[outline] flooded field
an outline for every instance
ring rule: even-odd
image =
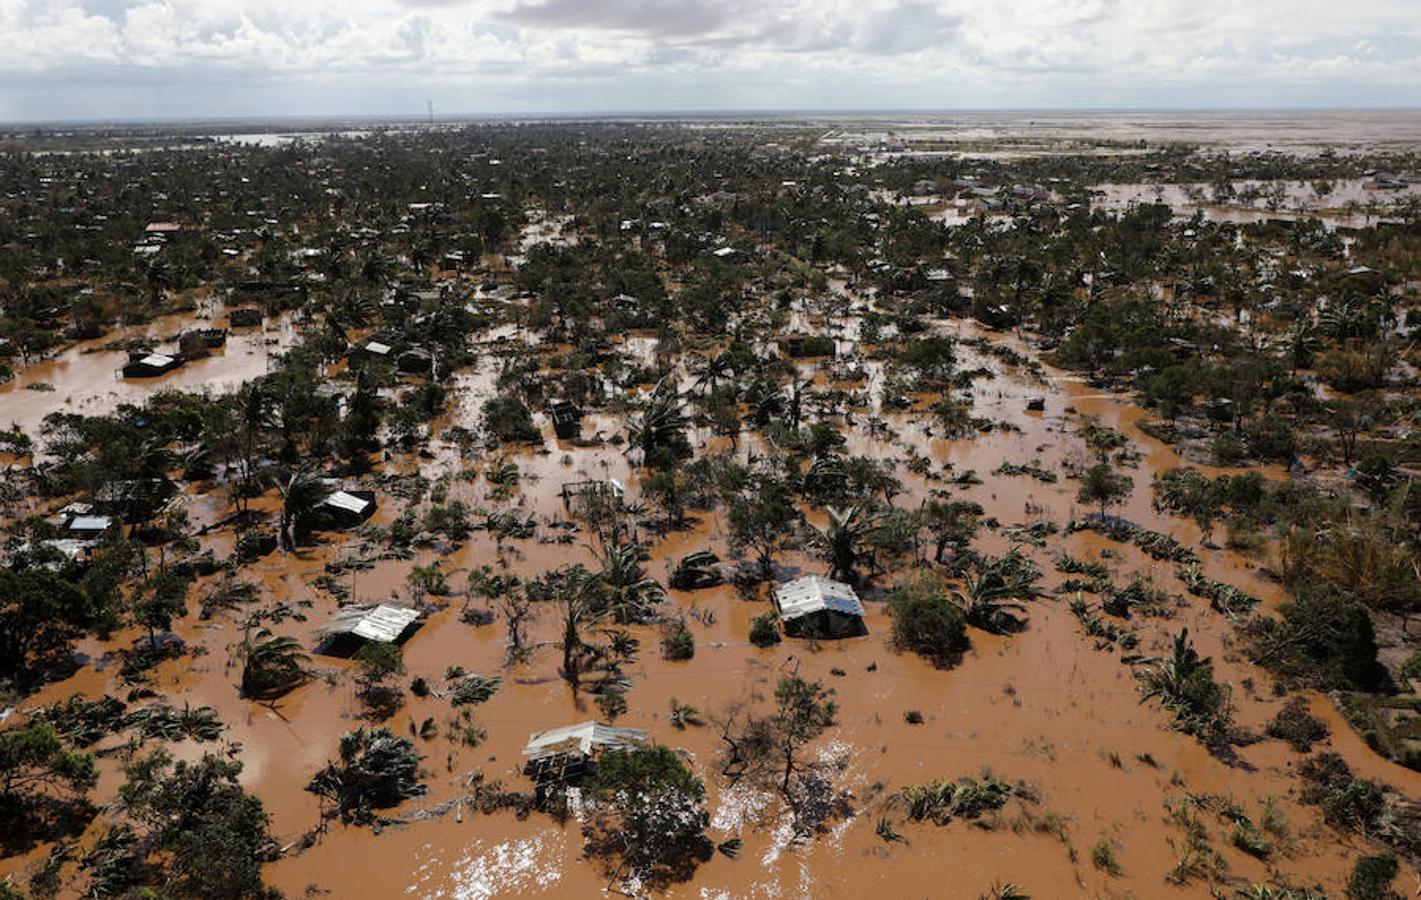
[[[1080,152],[1094,153],[1131,152],[1128,144],[1142,141],[1150,145],[1181,143],[1241,153],[1273,151],[1303,155],[1393,149],[1410,150],[1421,142],[1421,113],[1411,110],[1289,112],[1260,110],[1252,111],[1140,112],[992,112],[871,117],[835,130],[824,138],[827,143],[897,140],[913,146],[933,145],[974,155],[1058,155]]]
[[[0,425],[35,439],[33,453],[7,455],[7,480],[33,486],[9,511],[11,551],[27,553],[66,504],[103,495],[110,473],[89,470],[107,448],[53,446],[43,423],[55,411],[105,418],[173,391],[201,396],[203,404],[143,411],[129,431],[183,435],[146,464],[174,484],[160,517],[117,512],[109,534],[143,544],[118,624],[68,633],[77,666],[51,666],[0,718],[20,722],[75,695],[213,710],[224,728],[216,740],[163,739],[176,760],[222,756],[270,818],[260,877],[284,896],[477,898],[619,894],[685,897],[1343,897],[1357,860],[1418,839],[1414,820],[1350,829],[1308,792],[1302,770],[1333,753],[1395,809],[1421,797],[1410,711],[1397,713],[1395,733],[1354,728],[1341,697],[1260,661],[1255,616],[1272,622],[1294,604],[1298,546],[1266,527],[1264,503],[1407,504],[1409,435],[1370,444],[1399,450],[1394,472],[1335,447],[1380,422],[1402,429],[1410,407],[1343,408],[1353,394],[1411,396],[1417,362],[1398,323],[1419,298],[1406,233],[1316,250],[1319,276],[1295,305],[1249,303],[1249,266],[1285,253],[1280,241],[1227,265],[1244,238],[1214,223],[1308,216],[1364,231],[1382,216],[1364,179],[1234,179],[1232,189],[1274,201],[1213,197],[1211,184],[1087,180],[1012,193],[1043,173],[995,168],[1055,154],[1106,166],[1136,141],[1345,153],[1421,145],[1421,117],[1389,116],[1117,115],[816,117],[831,133],[804,143],[845,153],[818,168],[781,152],[778,125],[687,175],[684,146],[638,148],[671,173],[643,192],[542,203],[597,162],[621,185],[631,143],[617,130],[594,155],[582,130],[536,132],[552,162],[508,152],[527,137],[423,156],[414,188],[397,165],[362,158],[361,132],[317,149],[286,134],[226,135],[229,150],[281,168],[320,212],[266,219],[260,235],[211,228],[209,257],[231,242],[234,280],[276,291],[305,278],[316,301],[226,334],[225,344],[162,375],[123,378],[130,343],[173,352],[183,331],[226,325],[222,303],[62,345],[0,386]],[[704,839],[659,882],[591,840],[604,826],[594,781],[563,777],[551,801],[524,748],[534,733],[593,720],[643,731],[703,784]],[[86,896],[134,802],[119,795],[142,752],[132,730],[111,729],[86,746],[97,767],[94,817],[61,840],[36,840],[0,860],[0,877]],[[355,729],[380,727],[413,745],[423,790],[368,809],[310,788]],[[792,678],[823,686],[836,708],[787,753],[784,774],[739,776],[738,723],[775,704]],[[771,595],[782,582],[842,571],[856,585],[865,633],[792,637]],[[1208,659],[1225,729],[1200,726],[1144,689],[1187,640]],[[410,612],[391,673],[328,637],[341,612],[382,604]],[[902,594],[928,575],[965,639],[946,659],[904,645]],[[904,169],[861,191],[860,144],[900,141],[889,170],[924,145],[987,166],[983,175]],[[1202,480],[1254,490],[1227,521],[1161,502],[1163,476],[1187,466]],[[255,642],[286,639],[311,657],[293,689],[261,698],[245,686]],[[578,614],[561,578],[580,566],[622,597],[666,588],[652,615]],[[1400,664],[1415,648],[1400,601],[1374,618],[1389,700],[1417,700]],[[924,788],[962,779],[1005,787],[995,807],[935,817],[913,807]],[[986,567],[1006,558],[1040,574],[988,596],[1012,615],[966,620]],[[373,496],[373,515],[318,519],[295,500],[305,474],[350,505]],[[141,609],[173,565],[207,554],[170,618]],[[1308,756],[1268,730],[1300,697],[1324,730]],[[396,173],[410,202],[342,193],[349,173]],[[790,484],[782,519],[748,537],[743,508]],[[716,555],[714,584],[670,587],[688,556]],[[1185,309],[1176,273],[1146,268],[1145,253],[1205,272]],[[1116,215],[1155,201],[1174,207],[1143,238]],[[1012,198],[982,229],[963,191]],[[831,537],[863,509],[876,517],[857,545]],[[361,234],[323,224],[338,212],[379,222]],[[499,679],[474,702],[456,699],[471,675]],[[1415,858],[1399,850],[1399,889],[1419,884]],[[1064,210],[1082,192],[1104,216],[1093,222]],[[581,417],[571,437],[555,419],[562,397]],[[1083,488],[1102,465],[1112,488],[1096,498]],[[947,506],[953,520],[939,535],[921,523]],[[371,686],[393,688],[398,702],[380,713]],[[1415,183],[1384,194],[1387,205],[1421,196]],[[1104,601],[1130,590],[1147,599],[1112,611]],[[388,147],[455,138],[390,134]],[[1051,244],[1071,226],[1078,259]],[[1396,263],[1385,275],[1362,264],[1384,252]],[[1286,451],[1253,452],[1286,429]],[[427,159],[472,167],[455,179]],[[1177,220],[1204,211],[1199,236]],[[186,252],[176,235],[153,255]],[[1331,286],[1370,274],[1378,286]],[[264,229],[299,220],[280,240]]]
[[[963,886],[1010,879],[1045,897],[1099,891],[1151,893],[1177,861],[1167,807],[1189,795],[1224,795],[1252,810],[1273,797],[1291,821],[1297,846],[1273,865],[1295,882],[1335,887],[1350,851],[1325,839],[1314,811],[1295,802],[1289,751],[1271,743],[1245,749],[1231,766],[1165,727],[1165,715],[1141,703],[1133,678],[1114,653],[1097,650],[1060,598],[1033,603],[1026,631],[1008,638],[977,634],[963,664],[948,673],[887,649],[888,617],[871,601],[867,637],[817,644],[791,641],[785,650],[760,651],[743,640],[750,622],[766,605],[726,587],[671,594],[676,608],[704,614],[692,625],[700,650],[689,664],[642,657],[631,672],[630,708],[617,723],[648,730],[660,742],[683,749],[710,786],[711,838],[743,840],[740,859],[716,858],[671,895],[726,896],[857,895],[935,876],[945,864]],[[449,805],[467,789],[471,772],[517,784],[522,743],[531,732],[597,715],[553,674],[550,649],[506,673],[504,686],[475,716],[489,737],[478,749],[459,749],[442,740],[421,744],[432,790],[401,810],[412,822],[374,836],[365,828],[334,826],[310,851],[270,865],[271,882],[293,897],[317,887],[336,896],[477,897],[598,893],[604,881],[582,857],[578,824],[456,812]],[[190,704],[218,708],[243,767],[243,783],[264,800],[283,844],[318,823],[320,807],[302,787],[361,713],[349,682],[317,680],[269,706],[240,700],[233,686],[234,621],[190,619],[176,629],[202,657],[162,665],[154,686]],[[831,686],[841,710],[838,728],[818,752],[831,759],[857,809],[825,837],[800,847],[786,821],[765,818],[766,799],[743,789],[716,787],[718,740],[714,727],[672,728],[666,714],[673,699],[713,714],[739,696],[767,692],[786,670]],[[1042,386],[1018,372],[1005,371],[973,388],[982,414],[1011,423],[1015,430],[962,442],[934,438],[906,417],[889,415],[891,439],[851,433],[852,451],[892,462],[923,453],[941,469],[990,473],[1001,461],[1029,461],[1051,470],[1086,457],[1076,429],[1090,419],[1123,432],[1143,454],[1123,516],[1191,543],[1199,537],[1193,523],[1158,515],[1150,506],[1149,477],[1181,464],[1171,449],[1135,429],[1140,410],[1058,373],[1050,373],[1044,413],[1024,411]],[[874,801],[909,783],[985,771],[1040,785],[1040,802],[991,828],[912,826],[904,846],[886,845],[874,832]],[[187,383],[219,389],[259,368],[266,340],[252,335],[261,348],[236,346],[171,377],[115,388],[103,354],[70,353],[24,372],[19,386],[0,397],[0,420],[36,421],[49,396],[23,390],[24,383],[48,379],[80,409]],[[451,574],[488,564],[525,578],[570,562],[596,563],[583,535],[566,544],[525,541],[503,544],[481,535],[451,555],[422,550],[412,562],[384,562],[349,575],[349,602],[380,601],[402,594],[409,565],[435,563]],[[492,674],[504,668],[501,628],[461,623],[457,596],[425,622],[403,649],[407,673],[434,681],[451,665]],[[540,534],[562,517],[556,487],[574,477],[613,477],[637,485],[637,476],[620,451],[563,446],[545,456],[512,455],[523,482],[508,504],[537,520]],[[311,584],[329,561],[359,552],[359,541],[334,539],[319,548],[274,554],[243,573],[259,579],[263,599],[302,608],[305,620],[279,627],[308,646],[335,604]],[[989,476],[986,483],[959,491],[1004,523],[1065,522],[1075,514],[1074,487]],[[1184,597],[1170,566],[1085,533],[1050,540],[1050,551],[1088,558],[1112,552],[1122,570],[1143,575]],[[686,551],[708,548],[731,557],[721,515],[709,514],[655,545],[648,569],[661,578]],[[1191,598],[1170,627],[1188,626],[1231,682],[1258,676],[1233,661],[1215,612]],[[1375,759],[1334,713],[1331,743],[1362,771],[1413,795],[1421,790],[1421,775]],[[1205,553],[1205,572],[1277,603],[1277,590],[1257,576],[1259,562],[1223,550]],[[80,690],[94,697],[115,689],[103,671],[91,671],[29,699],[38,705]],[[1279,706],[1262,685],[1236,698],[1242,723],[1261,727]],[[1123,876],[1103,875],[1081,855],[1101,838],[1118,841]],[[448,717],[444,700],[412,698],[394,723]],[[1256,882],[1267,874],[1263,863],[1225,849],[1233,876]],[[220,510],[204,495],[185,498],[196,525],[214,524]],[[481,462],[397,464],[432,479]],[[460,410],[473,410],[483,400],[478,376],[459,382]],[[1144,653],[1164,652],[1165,630],[1142,626]],[[906,508],[926,497],[927,483],[907,475]],[[481,485],[454,489],[479,507],[493,503]],[[798,554],[783,561],[785,577],[817,566]],[[543,615],[534,628],[538,642],[555,640],[555,625]],[[1047,813],[1061,817],[1055,833],[1034,831]],[[318,668],[338,673],[349,663],[320,656]],[[383,505],[376,522],[395,519],[401,503]],[[1027,548],[1051,572],[1050,554]],[[908,710],[921,712],[923,725],[906,723]],[[987,547],[1003,551],[1009,542],[997,536]],[[958,322],[945,330],[970,337]]]

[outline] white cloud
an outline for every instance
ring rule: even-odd
[[[225,111],[260,112],[259,103],[306,104],[302,112],[381,113],[392,98],[434,96],[451,112],[594,109],[861,106],[923,107],[1054,104],[1095,105],[1104,95],[1116,102],[1146,102],[1161,90],[1208,105],[1235,88],[1250,98],[1286,95],[1287,102],[1304,102],[1311,87],[1339,96],[1421,105],[1421,20],[1414,0],[1249,0],[678,0],[0,0],[0,83],[6,84],[0,114],[90,115],[91,97],[134,86],[112,115],[150,115],[146,86],[167,80],[174,115],[202,115],[192,104],[219,102]]]

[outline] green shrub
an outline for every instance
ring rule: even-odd
[[[1395,857],[1389,854],[1380,856],[1364,856],[1357,860],[1347,886],[1346,893],[1347,900],[1400,900],[1402,895],[1391,889],[1391,885],[1399,871],[1399,864]]]
[[[770,611],[756,617],[752,622],[749,635],[750,642],[757,647],[766,648],[780,643],[781,638],[776,615]]]
[[[924,574],[911,581],[895,587],[888,597],[888,609],[892,622],[891,643],[895,649],[917,653],[939,667],[952,666],[969,645],[962,612],[946,595],[940,582],[932,576]]]
[[[1296,752],[1305,753],[1310,751],[1314,742],[1325,739],[1330,732],[1324,723],[1312,715],[1305,700],[1300,697],[1294,697],[1286,703],[1269,723],[1266,730],[1269,736],[1286,741]]]
[[[682,661],[691,659],[695,652],[695,643],[694,638],[690,631],[682,626],[667,633],[662,639],[663,658],[673,661]]]
[[[490,436],[499,443],[536,442],[541,441],[541,433],[534,422],[527,407],[521,399],[512,395],[500,395],[488,399],[483,405],[483,424]]]

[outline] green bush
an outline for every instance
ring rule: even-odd
[[[1343,689],[1372,689],[1378,685],[1383,674],[1376,657],[1377,650],[1370,618],[1364,605],[1351,593],[1324,583],[1309,583],[1301,587],[1295,600],[1280,606],[1281,620],[1257,618],[1245,629],[1250,641],[1249,652],[1255,662],[1266,667],[1283,681],[1322,690]]]
[[[892,622],[891,642],[895,649],[914,652],[931,661],[936,667],[952,666],[969,645],[962,612],[946,595],[940,582],[932,576],[924,574],[910,582],[895,587],[888,597],[888,609]]]
[[[1310,713],[1307,702],[1300,697],[1294,697],[1286,703],[1269,723],[1266,730],[1269,736],[1286,741],[1296,751],[1302,753],[1309,752],[1314,742],[1325,739],[1330,734],[1325,724]]]
[[[535,424],[527,407],[520,398],[512,395],[500,395],[488,399],[483,405],[483,418],[484,426],[490,436],[500,443],[533,442],[540,442],[542,434]]]
[[[691,659],[695,652],[695,639],[689,630],[682,626],[671,631],[662,638],[662,649],[664,658],[673,661],[682,661]]]
[[[1391,884],[1399,872],[1399,864],[1395,857],[1389,854],[1381,856],[1364,856],[1357,860],[1347,886],[1346,893],[1347,900],[1401,900],[1402,895],[1391,889]]]
[[[1295,440],[1291,427],[1283,420],[1274,416],[1265,416],[1245,426],[1243,430],[1245,442],[1250,455],[1262,460],[1291,460],[1295,452]]]
[[[1247,454],[1247,449],[1243,441],[1236,435],[1232,433],[1223,433],[1218,435],[1211,441],[1210,449],[1217,463],[1221,465],[1234,465],[1245,459]]]
[[[757,647],[764,648],[780,643],[781,639],[777,618],[774,613],[766,612],[756,617],[752,622],[749,635],[750,642]]]

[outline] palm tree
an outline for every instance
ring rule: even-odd
[[[659,451],[665,450],[677,457],[690,456],[690,446],[685,433],[689,423],[681,407],[680,397],[675,382],[668,377],[658,382],[640,413],[628,426],[631,443],[641,449],[643,466],[651,464]]]
[[[981,572],[968,572],[963,579],[963,592],[954,591],[950,597],[961,608],[968,623],[987,631],[1000,632],[1008,629],[1014,622],[1008,611],[1022,612],[1026,607],[1017,600],[1018,593],[994,571]]]
[[[650,617],[654,606],[666,598],[665,590],[655,579],[647,576],[643,561],[643,547],[636,542],[613,543],[606,548],[600,578],[607,589],[609,596],[605,607],[618,624],[645,623]]]
[[[588,571],[579,564],[560,572],[555,589],[554,601],[559,612],[562,635],[558,645],[563,654],[562,673],[575,692],[579,688],[582,669],[596,651],[584,640],[584,633],[599,623],[604,617],[600,595],[602,586],[601,577]]]
[[[862,504],[855,504],[846,508],[826,507],[829,520],[825,528],[809,525],[808,543],[820,549],[830,566],[830,578],[850,582],[858,581],[857,566],[867,553],[862,546],[878,523],[878,515],[874,510]]]
[[[692,386],[694,390],[708,394],[714,394],[722,382],[734,378],[732,358],[726,352],[713,356],[695,354],[691,368],[694,378]]]
[[[1142,700],[1158,699],[1163,707],[1174,714],[1177,726],[1189,733],[1202,735],[1227,725],[1224,690],[1213,680],[1212,660],[1199,655],[1185,628],[1175,637],[1170,656],[1149,661],[1150,669],[1141,676]]]
[[[283,546],[293,549],[306,535],[308,521],[313,513],[332,493],[332,489],[307,468],[293,470],[277,483],[277,487],[283,501],[280,523],[280,533]]]
[[[245,514],[256,478],[256,464],[267,431],[271,426],[270,400],[263,381],[244,382],[233,397],[236,408],[234,438],[239,461],[239,486],[236,505],[239,513]]]
[[[277,698],[305,682],[310,676],[304,665],[310,660],[298,641],[289,637],[274,637],[269,630],[262,628],[253,633],[249,630],[238,651],[244,663],[240,690],[244,696],[266,700]]]

